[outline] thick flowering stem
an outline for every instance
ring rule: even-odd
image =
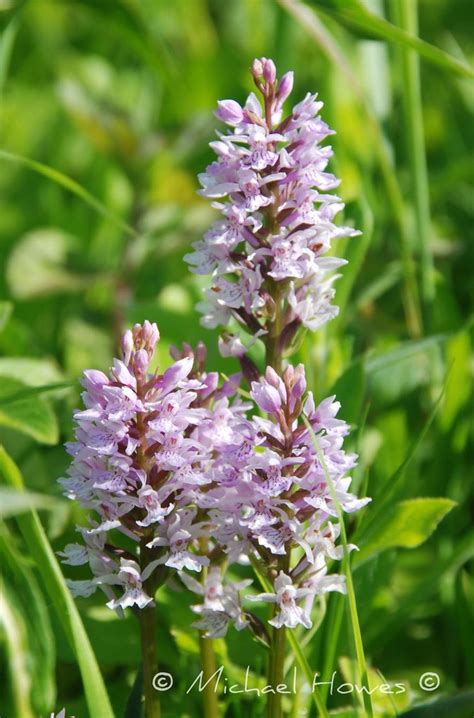
[[[219,709],[217,691],[218,684],[215,679],[210,680],[216,669],[213,639],[207,636],[205,631],[199,630],[199,640],[200,654],[202,673],[202,682],[204,686],[203,692],[203,700],[204,718],[219,718]],[[202,537],[200,541],[200,547],[203,553],[209,552],[209,543],[206,537]],[[202,571],[202,582],[204,594],[206,590],[206,580],[209,578],[207,566]]]
[[[216,672],[216,664],[213,643],[213,639],[204,637],[204,632],[200,631],[199,638],[200,653],[202,673],[202,684],[205,686],[202,692],[203,700],[203,714],[204,718],[219,718],[219,710],[216,679],[210,682],[211,676]]]
[[[284,667],[286,639],[286,630],[284,626],[280,628],[273,627],[271,645],[271,653],[269,665],[268,685],[272,686],[273,690],[269,692],[269,697],[267,705],[267,718],[282,718],[283,714],[282,707],[282,694],[278,689],[284,690],[283,684],[284,682]]]
[[[137,611],[140,627],[140,635],[142,662],[143,669],[144,691],[145,708],[144,713],[145,718],[160,718],[161,714],[159,694],[155,689],[153,685],[153,678],[158,672],[158,663],[156,645],[156,607],[152,605]],[[143,572],[148,564],[148,555],[149,551],[146,547],[146,543],[149,539],[142,539],[141,544],[141,556],[140,567]]]
[[[282,317],[282,311],[280,293],[281,295],[280,286],[277,282],[274,282],[274,291],[271,293],[275,303],[275,312],[273,320],[270,324],[270,330],[265,342],[266,350],[266,365],[271,367],[281,376],[283,369],[283,359],[281,347]]]

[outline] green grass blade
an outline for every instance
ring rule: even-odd
[[[0,38],[0,98],[1,98],[6,80],[14,43],[18,27],[18,23],[16,18],[13,18],[4,30]]]
[[[401,47],[402,100],[409,158],[411,170],[416,226],[421,258],[421,281],[423,298],[426,304],[432,301],[435,293],[433,259],[430,247],[431,231],[429,188],[424,135],[420,75],[419,57],[412,49]],[[396,20],[399,26],[415,37],[418,32],[417,0],[394,0],[392,4]]]
[[[464,78],[474,78],[474,69],[453,57],[439,48],[434,46],[402,28],[396,26],[385,19],[371,12],[358,0],[341,0],[318,0],[312,3],[318,11],[328,15],[350,29],[368,33],[370,37],[398,44],[405,48],[413,49],[426,60],[441,68]]]
[[[18,615],[22,617],[26,628],[27,656],[26,664],[31,678],[31,702],[34,708],[42,714],[48,712],[55,703],[56,695],[55,669],[56,665],[56,648],[45,596],[41,590],[32,569],[29,564],[30,560],[21,553],[15,535],[0,520],[0,553],[4,585],[13,594],[13,605]]]
[[[317,437],[306,417],[302,417],[309,432],[325,477],[326,482],[330,490],[332,499],[337,511],[341,529],[341,538],[344,550],[343,564],[346,581],[351,628],[356,652],[357,660],[361,683],[365,688],[363,696],[364,709],[368,718],[373,718],[373,710],[371,698],[369,692],[368,673],[358,613],[349,555],[347,535],[342,510],[337,498],[334,486],[322,451]]]
[[[13,597],[0,583],[0,626],[5,639],[13,701],[15,708],[16,715],[26,718],[34,718],[29,698],[31,683],[26,664],[26,629],[21,615],[15,611]]]
[[[71,192],[81,199],[98,213],[121,229],[129,235],[136,237],[138,234],[136,230],[110,210],[81,185],[70,177],[51,167],[35,160],[0,149],[0,158],[11,163],[24,166],[34,171],[47,178]]]
[[[17,517],[17,523],[30,552],[35,562],[56,613],[61,623],[67,638],[75,653],[81,673],[85,695],[91,717],[114,718],[114,716],[100,670],[77,608],[64,580],[59,564],[52,549],[36,512],[32,512]],[[0,471],[7,485],[20,491],[24,490],[23,478],[18,468],[3,448],[0,446]]]

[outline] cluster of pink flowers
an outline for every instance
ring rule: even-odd
[[[262,564],[275,585],[274,599],[281,609],[272,625],[311,625],[311,607],[317,593],[344,589],[343,577],[326,575],[326,559],[341,559],[343,549],[334,545],[339,534],[337,507],[308,430],[301,418],[304,414],[317,436],[338,502],[345,512],[356,511],[369,501],[350,495],[348,473],[355,465],[355,455],[345,453],[342,447],[349,426],[335,417],[340,405],[331,397],[316,407],[311,392],[306,392],[304,366],[287,367],[282,379],[268,366],[264,378],[251,384],[251,403],[229,398],[235,389],[236,376],[217,389],[217,374],[200,372],[190,351],[162,374],[148,372],[158,335],[157,327],[146,322],[123,335],[123,360],[116,360],[109,376],[97,371],[85,371],[83,400],[86,408],[75,413],[76,441],[67,446],[73,459],[68,478],[61,480],[67,495],[98,514],[89,527],[79,527],[83,544],[69,544],[61,554],[66,564],[77,565],[89,563],[93,579],[69,582],[74,595],[88,596],[99,587],[108,595],[110,608],[145,607],[153,600],[143,585],[164,569],[176,569],[187,587],[204,597],[204,603],[195,607],[200,619],[196,625],[212,636],[224,635],[230,622],[240,629],[248,625],[252,615],[242,609],[240,592],[250,581],[234,583],[227,577],[232,564],[248,564],[250,558]],[[141,545],[137,556],[116,545],[112,534],[115,529]],[[199,572],[203,566],[210,566],[203,585],[184,571]],[[140,555],[145,545],[148,555],[145,567]],[[248,599],[271,600],[265,593]],[[286,570],[278,570],[283,558]]]
[[[314,597],[327,591],[345,591],[344,576],[328,574],[328,560],[341,560],[344,548],[338,545],[340,511],[354,513],[369,502],[348,492],[357,456],[342,449],[350,427],[336,416],[340,405],[332,396],[316,406],[312,393],[307,391],[304,366],[283,366],[283,353],[301,325],[315,330],[338,312],[331,303],[333,271],[345,262],[327,255],[334,237],[358,235],[353,229],[334,225],[333,219],[343,205],[338,197],[326,193],[338,185],[336,178],[325,171],[332,150],[318,144],[332,132],[318,116],[321,104],[309,94],[282,120],[282,107],[293,86],[292,72],[278,80],[272,60],[255,60],[251,73],[263,98],[263,108],[252,93],[243,108],[231,99],[220,103],[217,115],[234,129],[212,144],[219,158],[201,175],[202,194],[213,199],[223,215],[187,257],[197,273],[213,275],[203,312],[205,326],[226,325],[232,316],[251,333],[250,343],[226,331],[219,340],[222,354],[238,356],[251,387],[246,401],[239,398],[240,375],[234,375],[220,387],[216,372],[206,373],[204,345],[171,352],[175,361],[163,374],[149,371],[159,334],[156,326],[146,322],[123,334],[122,359],[116,361],[108,376],[98,371],[85,371],[84,410],[75,412],[76,440],[67,447],[73,458],[69,478],[62,480],[67,495],[99,515],[88,527],[79,527],[84,543],[68,545],[62,553],[65,563],[90,565],[93,578],[70,583],[74,594],[87,596],[99,587],[108,595],[111,609],[149,606],[156,588],[167,580],[170,571],[177,571],[187,589],[203,598],[194,608],[199,620],[194,625],[210,637],[224,636],[231,623],[239,630],[248,627],[261,637],[267,633],[259,619],[243,607],[244,600],[276,603],[271,626],[310,626]],[[249,579],[234,581],[233,566],[253,564],[274,588],[273,593],[243,593],[253,582]],[[265,342],[268,364],[263,377],[245,353],[259,337]],[[116,531],[136,541],[135,553],[118,545]]]
[[[157,325],[146,322],[123,334],[122,360],[116,359],[109,375],[99,371],[86,371],[83,380],[85,410],[75,412],[76,441],[66,445],[73,459],[68,478],[61,480],[67,496],[99,514],[89,527],[78,527],[85,544],[68,544],[62,554],[65,563],[76,565],[89,563],[94,577],[90,580],[69,582],[74,595],[88,596],[99,587],[110,597],[110,608],[143,607],[153,600],[144,589],[144,584],[160,566],[198,571],[209,562],[197,549],[203,526],[197,515],[196,492],[210,478],[201,471],[211,456],[210,443],[197,440],[195,436],[197,424],[208,421],[207,401],[217,388],[217,373],[203,375],[201,379],[192,378],[194,359],[192,354],[178,360],[162,374],[148,372],[159,335]],[[136,560],[137,556],[115,546],[110,534],[115,529],[150,550],[145,568]]]
[[[252,383],[251,394],[254,404],[263,414],[239,419],[233,438],[222,447],[212,463],[212,481],[201,500],[214,524],[213,538],[222,547],[229,563],[248,563],[249,558],[261,566],[263,571],[274,581],[275,595],[247,596],[251,600],[276,601],[280,611],[270,623],[276,626],[285,625],[292,628],[299,623],[307,627],[311,625],[311,609],[316,595],[333,590],[344,591],[344,579],[340,576],[327,576],[326,559],[342,559],[342,547],[334,545],[339,533],[337,502],[346,513],[356,511],[366,504],[370,499],[358,499],[348,492],[351,480],[346,474],[356,465],[356,455],[343,452],[342,444],[349,428],[345,422],[336,418],[339,406],[332,396],[316,407],[311,392],[307,393],[303,364],[295,368],[288,366],[281,379],[271,367],[267,367],[265,377]],[[239,605],[234,592],[229,604],[231,610],[223,611],[223,605],[205,601],[199,626],[205,628],[211,636],[222,635],[226,619],[241,624],[241,613],[232,609]],[[301,418],[304,414],[316,435],[324,456],[325,468],[321,465],[310,433]],[[328,485],[324,470],[329,471],[332,487]],[[225,596],[225,589],[221,585],[220,594]],[[299,606],[300,599],[304,599],[304,607]]]
[[[195,251],[185,257],[194,273],[212,275],[212,286],[205,291],[206,300],[197,306],[203,314],[202,323],[206,327],[226,326],[232,317],[253,334],[265,333],[278,312],[283,336],[291,339],[301,324],[314,331],[337,314],[338,308],[332,304],[334,271],[346,261],[328,255],[334,237],[354,236],[360,233],[348,227],[336,226],[332,220],[344,206],[340,198],[329,192],[338,186],[339,180],[325,170],[333,150],[328,146],[321,146],[320,142],[333,133],[319,115],[322,104],[310,93],[282,119],[282,107],[293,88],[293,73],[287,73],[277,82],[274,62],[264,59],[255,61],[252,70],[255,82],[262,95],[263,106],[252,92],[243,107],[233,100],[220,101],[216,116],[233,129],[210,144],[218,157],[200,177],[202,196],[215,200],[212,204],[223,214],[200,241],[193,245]],[[224,354],[244,355],[246,349],[240,342],[227,334],[220,346]]]

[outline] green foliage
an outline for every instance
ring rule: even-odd
[[[31,700],[31,704],[38,713],[47,712],[54,701],[56,692],[55,669],[55,643],[45,599],[27,559],[20,552],[14,537],[4,524],[0,522],[0,552],[2,567],[2,588],[5,592],[5,599],[10,602],[10,612],[15,618],[17,635],[21,636],[26,645],[23,651],[23,659],[25,659],[25,679],[30,689],[23,692],[27,700]],[[1,496],[2,512],[4,518],[4,489],[2,488]],[[19,710],[17,715],[28,715]],[[13,667],[16,662],[11,662]],[[22,659],[18,656],[17,661]]]
[[[9,377],[8,382],[4,380],[0,386],[0,424],[20,431],[32,437],[37,441],[46,444],[55,444],[58,440],[58,428],[56,416],[53,410],[46,400],[36,394],[26,395],[21,393],[25,387],[24,383]]]
[[[75,604],[67,587],[59,566],[36,512],[32,509],[26,514],[17,516],[17,522],[30,554],[37,566],[47,592],[62,625],[66,636],[72,646],[81,671],[85,694],[89,708],[90,715],[100,715],[104,718],[113,718],[113,714],[99,668]],[[19,492],[23,492],[23,479],[17,467],[2,447],[0,447],[0,473],[6,483]]]
[[[348,445],[361,456],[352,480],[357,493],[372,496],[372,503],[347,528],[348,539],[362,549],[351,554],[353,583],[369,681],[399,681],[409,682],[409,705],[373,695],[375,715],[458,716],[471,715],[473,603],[472,461],[467,453],[472,441],[472,244],[467,236],[474,223],[472,196],[472,78],[474,6],[464,1],[286,0],[64,1],[0,2],[0,263],[0,439],[24,476],[26,494],[13,461],[1,453],[2,473],[11,479],[0,491],[2,581],[0,616],[0,652],[19,669],[7,673],[1,660],[0,715],[38,716],[66,706],[68,715],[111,716],[104,682],[115,713],[122,716],[136,679],[140,650],[133,614],[120,621],[99,596],[73,603],[62,579],[82,569],[59,568],[53,553],[75,538],[78,510],[58,500],[57,478],[66,474],[68,458],[61,444],[71,438],[71,412],[79,404],[79,376],[85,367],[108,368],[123,327],[146,318],[161,325],[160,366],[168,365],[170,345],[205,340],[210,366],[229,376],[238,366],[217,354],[217,332],[201,329],[194,308],[205,282],[188,272],[182,257],[213,221],[214,211],[196,195],[197,175],[212,158],[207,146],[218,124],[212,114],[218,98],[243,99],[252,87],[246,71],[255,55],[273,57],[281,70],[295,69],[296,97],[315,90],[324,102],[323,117],[335,129],[333,166],[342,180],[340,195],[346,203],[345,220],[363,231],[362,236],[340,242],[334,253],[349,260],[335,285],[341,314],[322,333],[304,335],[295,360],[304,361],[317,397],[337,393],[342,416],[353,425]],[[187,677],[199,674],[199,662],[189,595],[167,589],[158,595],[160,664],[175,677],[175,688],[166,694],[164,718],[202,714],[200,694],[185,695]],[[328,681],[333,671],[357,674],[347,599],[334,594],[313,618],[318,627],[310,637],[294,633],[286,664],[296,666],[301,684],[317,671]],[[243,632],[230,631],[224,647],[217,647],[227,674],[240,683],[248,664],[255,686],[263,680],[266,650]],[[366,716],[357,701],[322,688],[316,696],[300,692],[290,715],[307,709],[308,715]],[[225,718],[260,718],[264,702],[227,694],[220,699]],[[418,690],[418,678],[427,669],[442,675],[441,687],[430,696]]]
[[[18,491],[4,487],[0,487],[0,518],[2,519],[22,513],[28,512],[32,509],[41,509],[54,508],[58,503],[56,499],[40,494],[34,494],[30,492],[19,493]]]
[[[365,539],[357,556],[357,560],[363,561],[383,551],[394,547],[415,548],[428,539],[444,516],[455,506],[455,502],[442,498],[419,498],[410,499],[393,504],[386,512],[384,523],[373,531],[366,532]]]
[[[399,718],[464,718],[471,715],[474,709],[474,692],[471,691],[445,699],[432,702],[414,708],[401,714]]]

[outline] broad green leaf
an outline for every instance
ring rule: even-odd
[[[429,702],[411,709],[401,714],[398,718],[469,718],[474,715],[474,691],[468,691],[468,692],[456,694],[451,697]]]
[[[88,191],[74,180],[55,169],[49,166],[26,157],[2,150],[0,150],[0,159],[18,165],[22,165],[36,172],[58,184],[71,192],[81,199],[98,213],[113,223],[131,236],[138,236],[136,230],[114,214]]]
[[[63,324],[64,361],[69,374],[76,377],[85,369],[91,366],[105,370],[110,366],[110,359],[113,348],[109,333],[100,328],[85,322],[78,318],[71,318]]]
[[[26,357],[2,357],[0,360],[0,377],[11,377],[29,386],[41,386],[60,382],[64,380],[64,375],[56,363],[50,359],[42,359]]]
[[[9,258],[6,271],[7,279],[11,292],[17,297],[22,299],[60,292],[76,292],[85,286],[85,278],[75,274],[66,269],[67,255],[73,244],[73,238],[61,231],[54,228],[44,228],[30,232],[18,240]]]
[[[2,396],[0,396],[0,406],[6,406],[21,400],[27,399],[48,393],[61,393],[65,390],[76,386],[76,382],[63,382],[50,384],[39,386],[23,386],[11,392],[7,392]]]
[[[25,433],[41,443],[53,445],[58,442],[59,434],[55,413],[49,404],[41,396],[20,394],[29,390],[25,385],[14,379],[1,379],[0,386],[0,424]]]
[[[52,510],[61,503],[57,499],[37,493],[27,492],[20,492],[14,489],[0,486],[0,519],[4,519],[13,516],[30,511],[32,509],[48,509]]]
[[[12,313],[13,307],[13,303],[6,301],[0,301],[0,331],[2,331],[5,326],[8,322]]]
[[[180,652],[193,654],[199,656],[199,644],[197,631],[182,630],[176,627],[171,629],[173,637]]]
[[[372,532],[368,532],[358,554],[354,558],[354,563],[360,563],[370,557],[390,548],[400,547],[407,548],[414,548],[420,545],[429,538],[445,515],[455,506],[455,502],[447,498],[419,498],[402,501],[396,504],[390,509],[386,510],[384,523]]]
[[[405,592],[389,611],[379,612],[375,621],[372,615],[366,620],[364,633],[367,645],[375,652],[383,639],[388,643],[397,639],[400,633],[400,627],[409,624],[423,603],[429,600],[431,607],[442,585],[452,585],[457,572],[474,557],[474,535],[467,535],[456,543],[446,558],[440,551],[438,559],[428,564],[423,572],[419,572],[419,579],[409,590]],[[375,557],[374,563],[358,564],[353,567],[357,574],[367,568],[369,573],[377,566],[377,560],[385,565],[385,558],[391,553]],[[394,565],[392,561],[390,570],[385,575],[385,585],[389,585]],[[370,595],[366,598],[370,602]]]
[[[29,551],[37,566],[52,605],[61,623],[68,641],[73,648],[80,669],[89,710],[90,717],[113,718],[113,713],[99,667],[74,601],[66,584],[59,565],[36,512],[32,510],[29,514],[21,515],[16,519]],[[24,490],[23,478],[17,466],[1,446],[0,448],[0,473],[7,485],[20,491]]]
[[[55,645],[45,598],[39,588],[35,575],[28,565],[27,560],[16,547],[15,538],[5,525],[0,525],[0,551],[3,579],[9,588],[9,594],[13,597],[15,606],[23,618],[26,630],[26,643],[27,667],[31,682],[31,700],[34,708],[39,714],[47,713],[54,703],[56,694],[55,679]]]
[[[393,42],[416,51],[426,60],[439,67],[462,77],[474,78],[474,70],[469,66],[453,57],[439,48],[430,44],[389,22],[385,19],[371,12],[358,0],[311,0],[311,5],[318,11],[326,13],[351,30],[364,33],[366,37]]]

